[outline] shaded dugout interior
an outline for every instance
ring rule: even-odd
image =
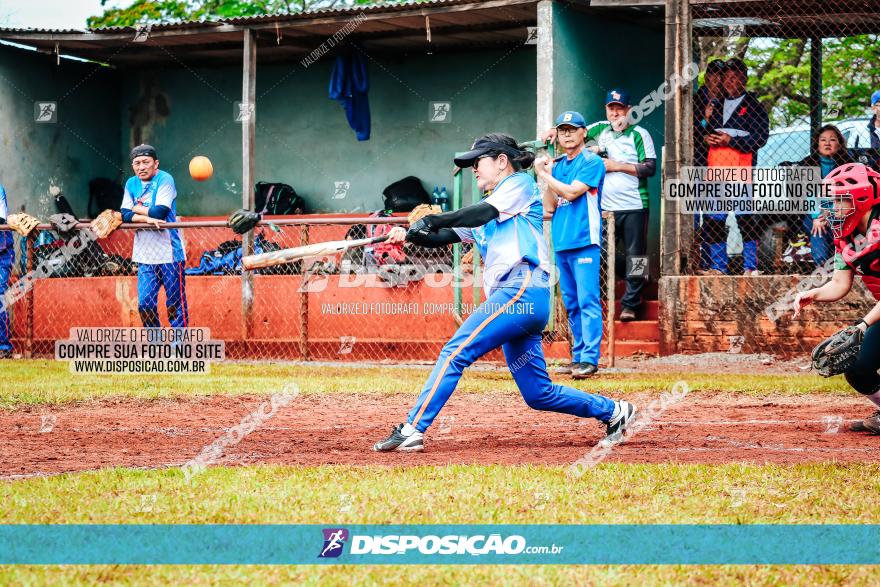
[[[188,217],[225,214],[242,203],[242,177],[248,154],[236,116],[250,74],[255,78],[255,137],[252,159],[254,181],[279,181],[292,184],[313,212],[369,212],[382,208],[382,188],[406,175],[417,175],[430,193],[435,184],[452,188],[451,157],[484,131],[502,131],[527,141],[551,125],[556,112],[579,109],[589,121],[604,119],[604,94],[613,87],[627,87],[636,100],[657,88],[664,81],[663,6],[620,8],[613,3],[504,0],[481,2],[450,0],[275,16],[153,26],[145,40],[137,41],[134,28],[107,28],[88,31],[0,30],[1,40],[23,46],[0,45],[0,139],[7,150],[0,173],[12,207],[43,216],[54,211],[47,193],[50,184],[60,185],[78,213],[85,216],[88,180],[100,176],[122,180],[132,174],[126,157],[133,144],[149,141],[158,148],[162,167],[176,177],[179,215]],[[358,51],[368,62],[371,139],[358,142],[339,104],[327,96],[334,57],[347,51]],[[660,173],[651,180],[651,223],[648,248],[658,260]],[[214,162],[214,176],[203,184],[191,180],[186,169],[190,158],[205,154]],[[664,107],[659,108],[639,123],[650,131],[660,154]],[[57,102],[56,122],[35,122],[36,102]],[[250,72],[242,65],[246,36],[253,35],[257,66]],[[432,102],[450,103],[449,122],[431,122]],[[303,61],[321,45],[328,50],[314,62]],[[329,40],[346,25],[351,32],[339,43]],[[530,27],[537,27],[537,38],[529,39]],[[468,181],[463,203],[471,202]]]

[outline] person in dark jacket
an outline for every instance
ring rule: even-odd
[[[694,137],[693,144],[694,160],[693,165],[697,167],[706,167],[709,147],[706,139],[710,131],[707,123],[712,117],[712,113],[721,106],[724,99],[723,80],[723,74],[726,68],[726,62],[722,59],[714,59],[707,64],[703,79],[703,84],[697,91],[694,97],[693,110],[693,123]],[[709,231],[719,230],[718,222],[714,222],[706,215],[694,215],[694,228],[699,236],[700,248],[700,270],[706,270],[709,265],[709,247],[708,243],[713,241],[711,235],[705,234]],[[720,231],[725,233],[725,228],[721,224]]]
[[[736,57],[726,61],[723,79],[725,99],[721,107],[713,110],[706,126],[711,130],[706,137],[708,148],[707,166],[756,166],[759,149],[765,145],[769,136],[769,116],[753,92],[746,91],[748,76],[747,68],[744,62]],[[757,262],[758,239],[765,224],[759,214],[739,214],[737,220],[743,241],[744,275],[758,275]],[[713,237],[709,240],[710,259],[710,273],[727,274],[728,256],[726,246],[726,231],[723,231],[725,215],[713,215],[710,220],[719,225],[714,229],[705,231]]]
[[[708,146],[706,139],[711,132],[708,126],[708,122],[712,117],[713,112],[721,107],[725,98],[723,86],[723,75],[726,68],[726,62],[721,59],[714,59],[708,63],[704,76],[703,85],[699,88],[694,97],[693,113],[694,119],[694,166],[707,166]]]

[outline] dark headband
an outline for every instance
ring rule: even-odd
[[[132,161],[138,157],[144,156],[148,156],[154,159],[158,159],[155,148],[153,146],[145,144],[141,144],[133,148],[130,154],[130,158]]]

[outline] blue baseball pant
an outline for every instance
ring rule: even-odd
[[[8,287],[12,263],[11,258],[8,263],[4,262],[0,259],[0,351],[11,351],[13,348],[10,341],[11,327],[9,316],[2,304],[3,297]]]
[[[184,262],[173,262],[162,264],[139,264],[138,269],[138,309],[144,327],[157,328],[161,326],[158,314],[158,295],[161,288],[165,289],[168,318],[171,327],[180,328],[187,327],[189,323],[185,287]]]
[[[572,353],[572,362],[598,365],[603,330],[600,291],[600,247],[596,245],[589,245],[582,248],[555,252],[563,303],[566,309],[573,342]]]
[[[835,249],[833,237],[830,227],[826,227],[824,235],[812,235],[813,217],[805,214],[802,228],[809,239],[812,257],[817,267],[823,266],[828,259],[834,256]]]
[[[546,274],[536,271],[527,273],[514,283],[508,282],[493,291],[487,300],[466,319],[442,350],[434,367],[407,419],[418,431],[423,432],[428,428],[453,392],[465,368],[491,350],[501,346],[510,371],[527,405],[533,409],[557,412],[607,421],[613,415],[614,403],[611,399],[553,383],[548,375],[542,347],[542,331],[549,317],[550,297]],[[542,282],[536,286],[532,280]]]

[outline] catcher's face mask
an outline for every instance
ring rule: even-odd
[[[880,203],[880,174],[861,163],[849,163],[840,166],[831,171],[823,180],[831,193],[822,199],[831,199],[833,204],[825,204],[830,213],[829,218],[834,236],[838,239],[846,237],[853,232],[865,214],[874,206]]]
[[[847,219],[851,217],[856,211],[853,199],[851,193],[845,193],[823,198],[820,203],[820,208],[830,227],[834,238],[839,239],[847,235],[844,228],[847,223]]]

